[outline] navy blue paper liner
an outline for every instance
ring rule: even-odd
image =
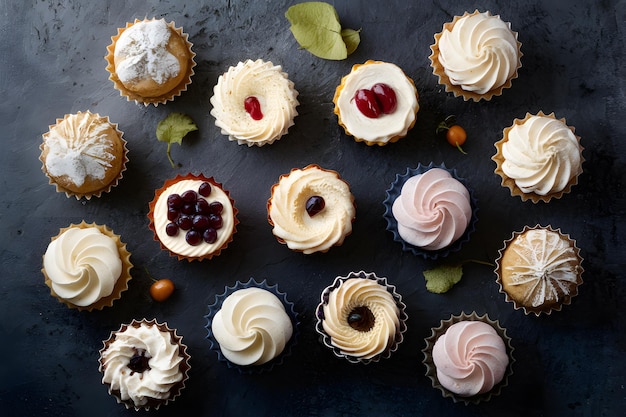
[[[251,278],[245,283],[238,281],[231,287],[226,287],[224,293],[216,295],[214,303],[208,306],[209,313],[204,317],[207,321],[205,327],[208,333],[206,337],[210,343],[210,349],[216,352],[219,361],[226,363],[229,368],[235,369],[242,374],[258,374],[271,371],[277,365],[282,364],[285,358],[291,355],[293,347],[297,344],[299,329],[298,313],[294,309],[294,303],[288,301],[285,293],[279,291],[277,284],[273,285],[269,285],[265,279],[260,283]],[[244,366],[235,364],[229,361],[222,353],[219,344],[215,338],[212,329],[212,321],[215,315],[220,309],[225,299],[235,291],[253,287],[264,289],[276,295],[283,305],[291,321],[293,329],[293,333],[290,339],[285,346],[284,350],[275,358],[261,365],[248,365]]]
[[[387,223],[386,229],[393,234],[393,240],[401,244],[402,250],[424,258],[434,260],[438,258],[448,256],[450,253],[459,251],[464,244],[470,240],[470,236],[475,230],[477,221],[478,203],[473,191],[468,185],[466,180],[458,175],[455,169],[448,169],[445,164],[437,165],[431,162],[427,167],[420,163],[415,169],[408,168],[404,174],[397,174],[395,180],[391,183],[390,188],[386,190],[386,197],[383,203],[385,210],[383,216]],[[447,171],[467,188],[470,196],[470,203],[472,210],[472,217],[463,235],[449,246],[438,250],[427,250],[410,244],[402,239],[398,232],[397,222],[392,212],[392,206],[395,199],[399,197],[402,187],[407,180],[416,175],[424,173],[433,168],[440,168]]]
[[[408,317],[406,313],[406,305],[402,300],[402,296],[396,292],[396,287],[388,283],[386,277],[379,277],[374,273],[369,273],[362,271],[357,272],[350,272],[346,277],[340,276],[336,277],[332,285],[325,288],[321,295],[321,300],[316,309],[316,318],[317,320],[315,328],[320,337],[320,342],[332,350],[337,357],[344,358],[352,363],[356,363],[369,364],[380,360],[389,358],[393,352],[395,352],[404,339],[404,334],[407,329],[406,322]],[[324,314],[323,309],[324,305],[328,304],[329,294],[340,286],[342,282],[351,278],[357,278],[374,280],[388,291],[394,299],[399,310],[399,318],[400,324],[396,331],[393,343],[383,352],[373,357],[368,359],[355,356],[344,353],[332,344],[332,339],[323,329]]]

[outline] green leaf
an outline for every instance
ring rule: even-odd
[[[444,265],[433,269],[423,271],[423,274],[426,280],[426,287],[428,291],[440,294],[446,292],[462,279],[462,265],[456,265],[452,266],[448,265]]]
[[[182,146],[182,140],[189,132],[197,130],[199,129],[190,116],[180,113],[170,113],[166,118],[159,122],[156,131],[157,140],[168,143],[167,152],[167,156],[173,168],[175,166],[170,153],[172,143],[177,143]]]
[[[335,60],[341,60],[347,58],[348,54],[354,51],[358,45],[360,38],[357,31],[345,32],[349,42],[344,38],[336,9],[330,4],[323,2],[305,2],[290,6],[285,15],[291,25],[290,30],[301,47],[307,50],[314,55],[324,59]]]
[[[352,54],[357,48],[360,42],[360,30],[346,29],[342,29],[341,34],[343,40],[346,46],[348,55]]]

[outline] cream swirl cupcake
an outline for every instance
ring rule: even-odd
[[[535,203],[539,201],[549,202],[553,198],[560,198],[571,190],[571,187],[577,184],[584,160],[582,154],[583,148],[580,144],[580,137],[574,134],[574,128],[567,125],[565,119],[556,119],[554,113],[547,115],[540,111],[537,115],[526,114],[525,119],[515,119],[513,125],[504,130],[502,139],[495,144],[497,152],[491,159],[496,163],[495,173],[501,177],[502,185],[509,188],[512,196],[519,195],[524,202],[529,199]]]
[[[309,165],[302,169],[294,169],[288,174],[280,176],[278,183],[274,184],[267,204],[268,220],[273,227],[272,232],[280,243],[284,243],[292,250],[310,254],[316,252],[326,252],[333,246],[341,245],[346,237],[352,232],[352,226],[356,213],[354,198],[347,183],[335,171],[324,169],[316,165]]]
[[[297,337],[297,314],[293,308],[293,303],[288,301],[285,294],[279,291],[277,285],[269,285],[265,280],[260,283],[251,278],[247,283],[238,282],[232,287],[227,287],[224,293],[216,296],[215,301],[209,308],[209,312],[206,316],[208,336],[212,348],[218,355],[218,359],[227,363],[229,367],[235,368],[242,373],[258,373],[271,370],[275,365],[282,363],[283,359],[290,354]]]
[[[450,250],[458,250],[463,243],[469,239],[469,234],[474,230],[476,219],[476,203],[470,191],[456,175],[455,171],[448,170],[444,165],[438,167],[431,164],[425,167],[420,164],[415,170],[408,169],[404,175],[398,175],[387,191],[387,196],[383,203],[385,207],[384,217],[388,224],[387,228],[394,236],[394,240],[402,243],[404,250],[430,258],[445,256]]]
[[[66,228],[62,228],[57,236],[53,237],[43,257],[43,272],[46,284],[50,289],[53,296],[71,308],[90,311],[95,309],[99,310],[110,305],[121,297],[121,293],[128,289],[128,282],[131,278],[130,271],[133,265],[130,261],[130,254],[118,236],[105,226],[87,223],[83,221],[79,224],[72,224]]]
[[[482,99],[489,100],[495,95],[501,95],[503,89],[511,87],[511,81],[518,76],[517,71],[521,66],[521,44],[517,39],[517,33],[511,30],[511,24],[501,20],[499,16],[486,12],[481,13],[477,10],[471,14],[467,12],[462,16],[455,16],[452,22],[444,24],[442,31],[434,36],[435,42],[431,47],[432,53],[429,58],[435,75],[439,77],[439,83],[444,85],[447,91],[452,92],[456,96],[461,96],[466,100],[478,101]]]
[[[506,301],[514,303],[514,309],[522,308],[526,314],[534,314],[538,316],[542,313],[549,314],[554,310],[559,311],[563,305],[568,305],[578,293],[578,288],[582,283],[582,258],[574,240],[570,239],[569,235],[562,234],[559,229],[555,230],[549,226],[545,227],[538,225],[532,228],[527,226],[520,232],[515,232],[499,251],[500,255],[496,261],[496,268],[497,282],[500,287],[500,292],[505,294]]]
[[[476,404],[482,401],[488,401],[492,395],[498,395],[503,387],[508,384],[508,378],[512,373],[513,358],[511,340],[498,322],[490,319],[487,315],[479,316],[475,313],[468,314],[464,313],[441,322],[439,326],[431,330],[431,334],[426,340],[426,346],[423,350],[427,376],[431,379],[433,386],[441,391],[444,397],[450,397],[456,402],[472,403]]]
[[[328,287],[322,292],[321,301],[316,310],[317,320],[316,330],[320,334],[322,343],[333,350],[336,356],[345,358],[352,363],[368,363],[378,361],[382,358],[388,358],[403,340],[403,334],[406,330],[406,319],[405,306],[400,295],[395,292],[395,287],[387,283],[387,279],[377,277],[375,273],[352,272],[345,277],[337,277],[332,285]]]
[[[190,367],[188,362],[189,356],[186,351],[186,347],[182,342],[182,337],[177,335],[175,330],[169,329],[166,323],[160,324],[154,320],[148,321],[144,319],[140,321],[134,320],[129,325],[122,325],[118,331],[112,332],[108,340],[103,342],[104,347],[100,350],[99,369],[103,375],[102,383],[108,386],[109,393],[128,408],[151,410],[156,409],[174,400],[185,386]]]
[[[288,133],[288,129],[294,125],[294,119],[298,114],[296,108],[299,104],[297,99],[298,93],[281,66],[258,59],[257,61],[248,60],[240,62],[219,77],[210,100],[213,107],[210,113],[215,119],[215,125],[221,129],[221,133],[228,136],[231,141],[236,141],[240,144],[261,146],[272,143]]]
[[[341,83],[336,89],[333,101],[335,105],[334,112],[338,117],[338,124],[344,128],[347,135],[353,136],[356,142],[364,142],[368,145],[377,145],[382,146],[389,143],[393,143],[406,136],[409,130],[414,126],[419,108],[418,99],[418,93],[413,81],[395,64],[379,61],[370,60],[362,64],[354,65],[350,73],[342,78]],[[365,106],[369,111],[363,111],[361,106]]]

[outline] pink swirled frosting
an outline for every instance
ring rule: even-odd
[[[446,389],[460,396],[467,397],[488,392],[503,379],[509,360],[504,342],[491,325],[480,321],[461,321],[450,326],[444,334],[438,338],[433,347],[432,357],[437,370],[437,377],[441,385]]]
[[[412,245],[428,250],[437,250],[447,247],[462,236],[470,222],[472,215],[469,192],[463,184],[452,176],[448,171],[440,168],[432,168],[424,173],[416,175],[408,179],[402,187],[400,196],[395,200],[392,206],[392,213],[398,224],[398,233],[403,240]]]

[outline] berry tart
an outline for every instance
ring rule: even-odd
[[[179,175],[173,179],[167,180],[162,188],[156,190],[154,199],[149,203],[149,227],[154,233],[155,240],[160,242],[161,248],[169,251],[172,256],[176,256],[180,260],[185,259],[189,261],[209,259],[220,254],[232,240],[236,227],[239,222],[236,216],[238,211],[228,191],[224,190],[221,185],[212,178],[201,175],[188,174],[184,176]]]

